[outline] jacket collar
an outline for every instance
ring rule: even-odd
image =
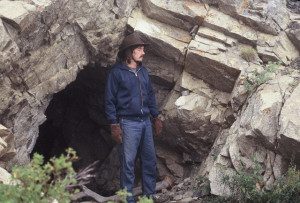
[[[130,66],[129,68],[124,61],[121,61],[120,64],[121,66],[120,67],[121,69],[130,70]],[[139,71],[142,67],[142,62],[139,62],[137,65],[137,70]]]

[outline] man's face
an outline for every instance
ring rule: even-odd
[[[143,58],[143,57],[145,54],[144,50],[144,46],[140,46],[138,47],[133,50],[133,54],[132,55],[134,60],[140,62],[142,62]]]

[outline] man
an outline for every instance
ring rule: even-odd
[[[150,114],[154,119],[154,123],[156,135],[160,134],[162,130],[162,123],[158,115],[159,114],[156,103],[155,96],[147,69],[141,63],[145,54],[144,49],[148,44],[143,42],[135,32],[127,36],[123,41],[119,50],[118,56],[122,61],[112,67],[108,75],[105,91],[105,110],[107,118],[110,124],[111,136],[118,145],[120,164],[120,185],[122,189],[127,188],[128,192],[132,193],[133,185],[135,176],[134,171],[135,160],[138,152],[140,156],[142,179],[142,187],[144,195],[151,196],[155,194],[156,178],[156,157],[152,133],[152,128],[150,120]],[[126,197],[128,202],[134,202],[133,196]]]

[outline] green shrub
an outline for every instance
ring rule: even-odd
[[[208,178],[204,176],[202,177],[196,176],[195,179],[195,183],[193,187],[193,191],[195,192],[197,191],[204,192],[208,191],[209,193],[210,189],[210,182]]]
[[[300,83],[299,82],[294,80],[293,82],[289,83],[289,86],[293,88],[298,87],[296,86]]]
[[[138,198],[138,202],[136,203],[153,203],[153,201],[151,197],[149,198],[145,196],[139,196]]]
[[[33,158],[29,165],[14,167],[12,170],[12,180],[10,185],[6,185],[0,184],[0,202],[5,203],[19,203],[23,202],[30,203],[49,203],[55,200],[61,203],[70,202],[73,196],[78,190],[68,188],[67,186],[75,185],[76,181],[74,178],[75,172],[72,166],[72,162],[77,159],[75,151],[71,149],[67,149],[67,155],[62,155],[58,158],[51,158],[49,162],[44,165],[43,166],[44,160],[43,156],[38,154],[34,154]]]
[[[245,48],[241,50],[241,57],[248,62],[250,62],[254,60],[255,58],[256,51],[251,47],[247,47],[249,48]]]
[[[265,202],[272,203],[293,203],[300,202],[299,191],[300,193],[300,172],[295,169],[297,168],[293,165],[290,166],[286,174],[282,176],[279,180],[277,180],[271,189],[266,189],[264,185],[263,179],[263,175],[261,174],[262,166],[254,159],[255,168],[251,171],[247,170],[237,162],[233,163],[236,165],[237,171],[230,175],[224,175],[222,181],[223,184],[230,188],[231,194],[229,197],[224,197],[223,202],[229,202],[236,203],[234,202],[253,203],[261,203]]]
[[[286,174],[279,179],[276,183],[272,192],[270,196],[270,202],[274,202],[293,203],[300,202],[300,175],[300,171],[297,171],[296,167],[295,165],[291,165],[288,170]]]
[[[132,193],[128,192],[127,193],[127,189],[126,186],[123,190],[119,190],[119,191],[115,193],[120,196],[120,201],[124,203],[127,203],[127,196],[132,196]],[[149,198],[146,196],[139,196],[138,198],[138,202],[136,203],[153,203],[153,201],[151,197]],[[108,203],[117,203],[114,201],[108,201]]]
[[[280,62],[268,62],[268,64],[264,67],[264,71],[263,71],[260,73],[259,74],[256,70],[254,73],[254,77],[252,81],[250,81],[248,77],[245,77],[243,81],[243,85],[244,85],[248,92],[252,92],[258,87],[262,84],[263,84],[267,81],[273,79],[268,75],[271,73],[275,73],[278,68],[278,66],[282,63]]]

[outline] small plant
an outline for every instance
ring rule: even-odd
[[[116,194],[120,196],[120,200],[124,203],[127,203],[127,196],[132,196],[132,193],[128,192],[127,193],[127,189],[125,186],[125,188],[116,192]],[[108,201],[108,203],[116,203],[113,201]]]
[[[249,48],[245,48],[241,50],[241,57],[248,62],[250,62],[254,60],[255,58],[256,51],[251,47],[247,47]]]
[[[264,72],[263,70],[260,74],[256,71],[253,73],[254,77],[253,81],[250,81],[248,77],[246,76],[243,81],[243,83],[245,87],[248,92],[252,92],[258,87],[262,84],[263,84],[267,81],[273,79],[268,75],[271,73],[275,73],[278,68],[279,65],[280,67],[281,62],[268,62],[268,63],[264,68]]]
[[[260,172],[262,168],[260,164],[256,161],[256,158],[254,158],[254,162],[255,166],[252,173],[248,172],[243,166],[242,167],[240,162],[235,162],[233,163],[237,169],[238,170],[231,175],[224,175],[222,182],[229,187],[229,188],[231,192],[230,200],[234,202],[235,200],[239,200],[241,202],[247,202],[255,195],[256,197],[256,192],[260,190],[263,184],[263,177],[260,173]]]
[[[273,191],[270,196],[271,202],[279,202],[277,201],[284,202],[288,202],[290,203],[295,202],[300,202],[299,192],[300,190],[300,171],[297,171],[296,166],[292,164],[291,164],[286,174],[279,179],[276,184]]]
[[[75,172],[72,166],[72,162],[77,159],[75,151],[71,149],[67,149],[67,155],[62,155],[58,158],[51,158],[49,162],[43,165],[44,160],[43,156],[38,154],[34,154],[33,158],[30,164],[25,166],[20,166],[12,168],[12,180],[10,185],[4,185],[0,184],[0,202],[5,203],[19,203],[23,202],[32,203],[47,203],[52,202],[56,200],[61,203],[65,203],[70,202],[73,196],[78,191],[67,186],[75,185],[76,181],[74,177]]]
[[[210,182],[208,178],[204,176],[205,177],[201,177],[197,176],[195,178],[195,182],[193,187],[193,191],[196,192],[196,191],[202,196],[204,194],[208,194],[210,190]]]
[[[229,187],[231,191],[231,196],[224,198],[224,202],[229,202],[233,203],[238,202],[261,203],[259,202],[276,203],[293,203],[300,202],[300,198],[299,194],[300,188],[300,172],[295,169],[297,168],[293,165],[290,166],[286,174],[281,177],[280,179],[275,182],[274,186],[267,190],[264,186],[263,177],[261,173],[262,167],[256,160],[254,157],[254,169],[250,170],[246,170],[241,164],[240,162],[234,162],[235,168],[238,170],[231,175],[224,175],[222,179],[222,183]]]
[[[293,88],[295,88],[299,83],[299,82],[294,80],[293,82],[289,83],[289,86]]]
[[[216,148],[213,150],[213,160],[216,161],[220,153],[220,149]]]
[[[132,196],[132,193],[128,192],[126,186],[124,189],[120,190],[117,192],[115,193],[121,197],[120,200],[121,202],[126,203],[127,203],[127,196]],[[136,203],[153,203],[152,197],[148,198],[147,196],[139,196],[138,198],[138,202]],[[115,201],[108,201],[108,203],[115,203]]]
[[[266,68],[267,72],[274,73],[276,72],[278,68],[282,63],[283,62],[278,61],[280,62],[273,62],[269,61],[267,64]]]
[[[147,196],[141,196],[143,197],[138,197],[138,203],[153,203],[152,197],[148,198]]]

